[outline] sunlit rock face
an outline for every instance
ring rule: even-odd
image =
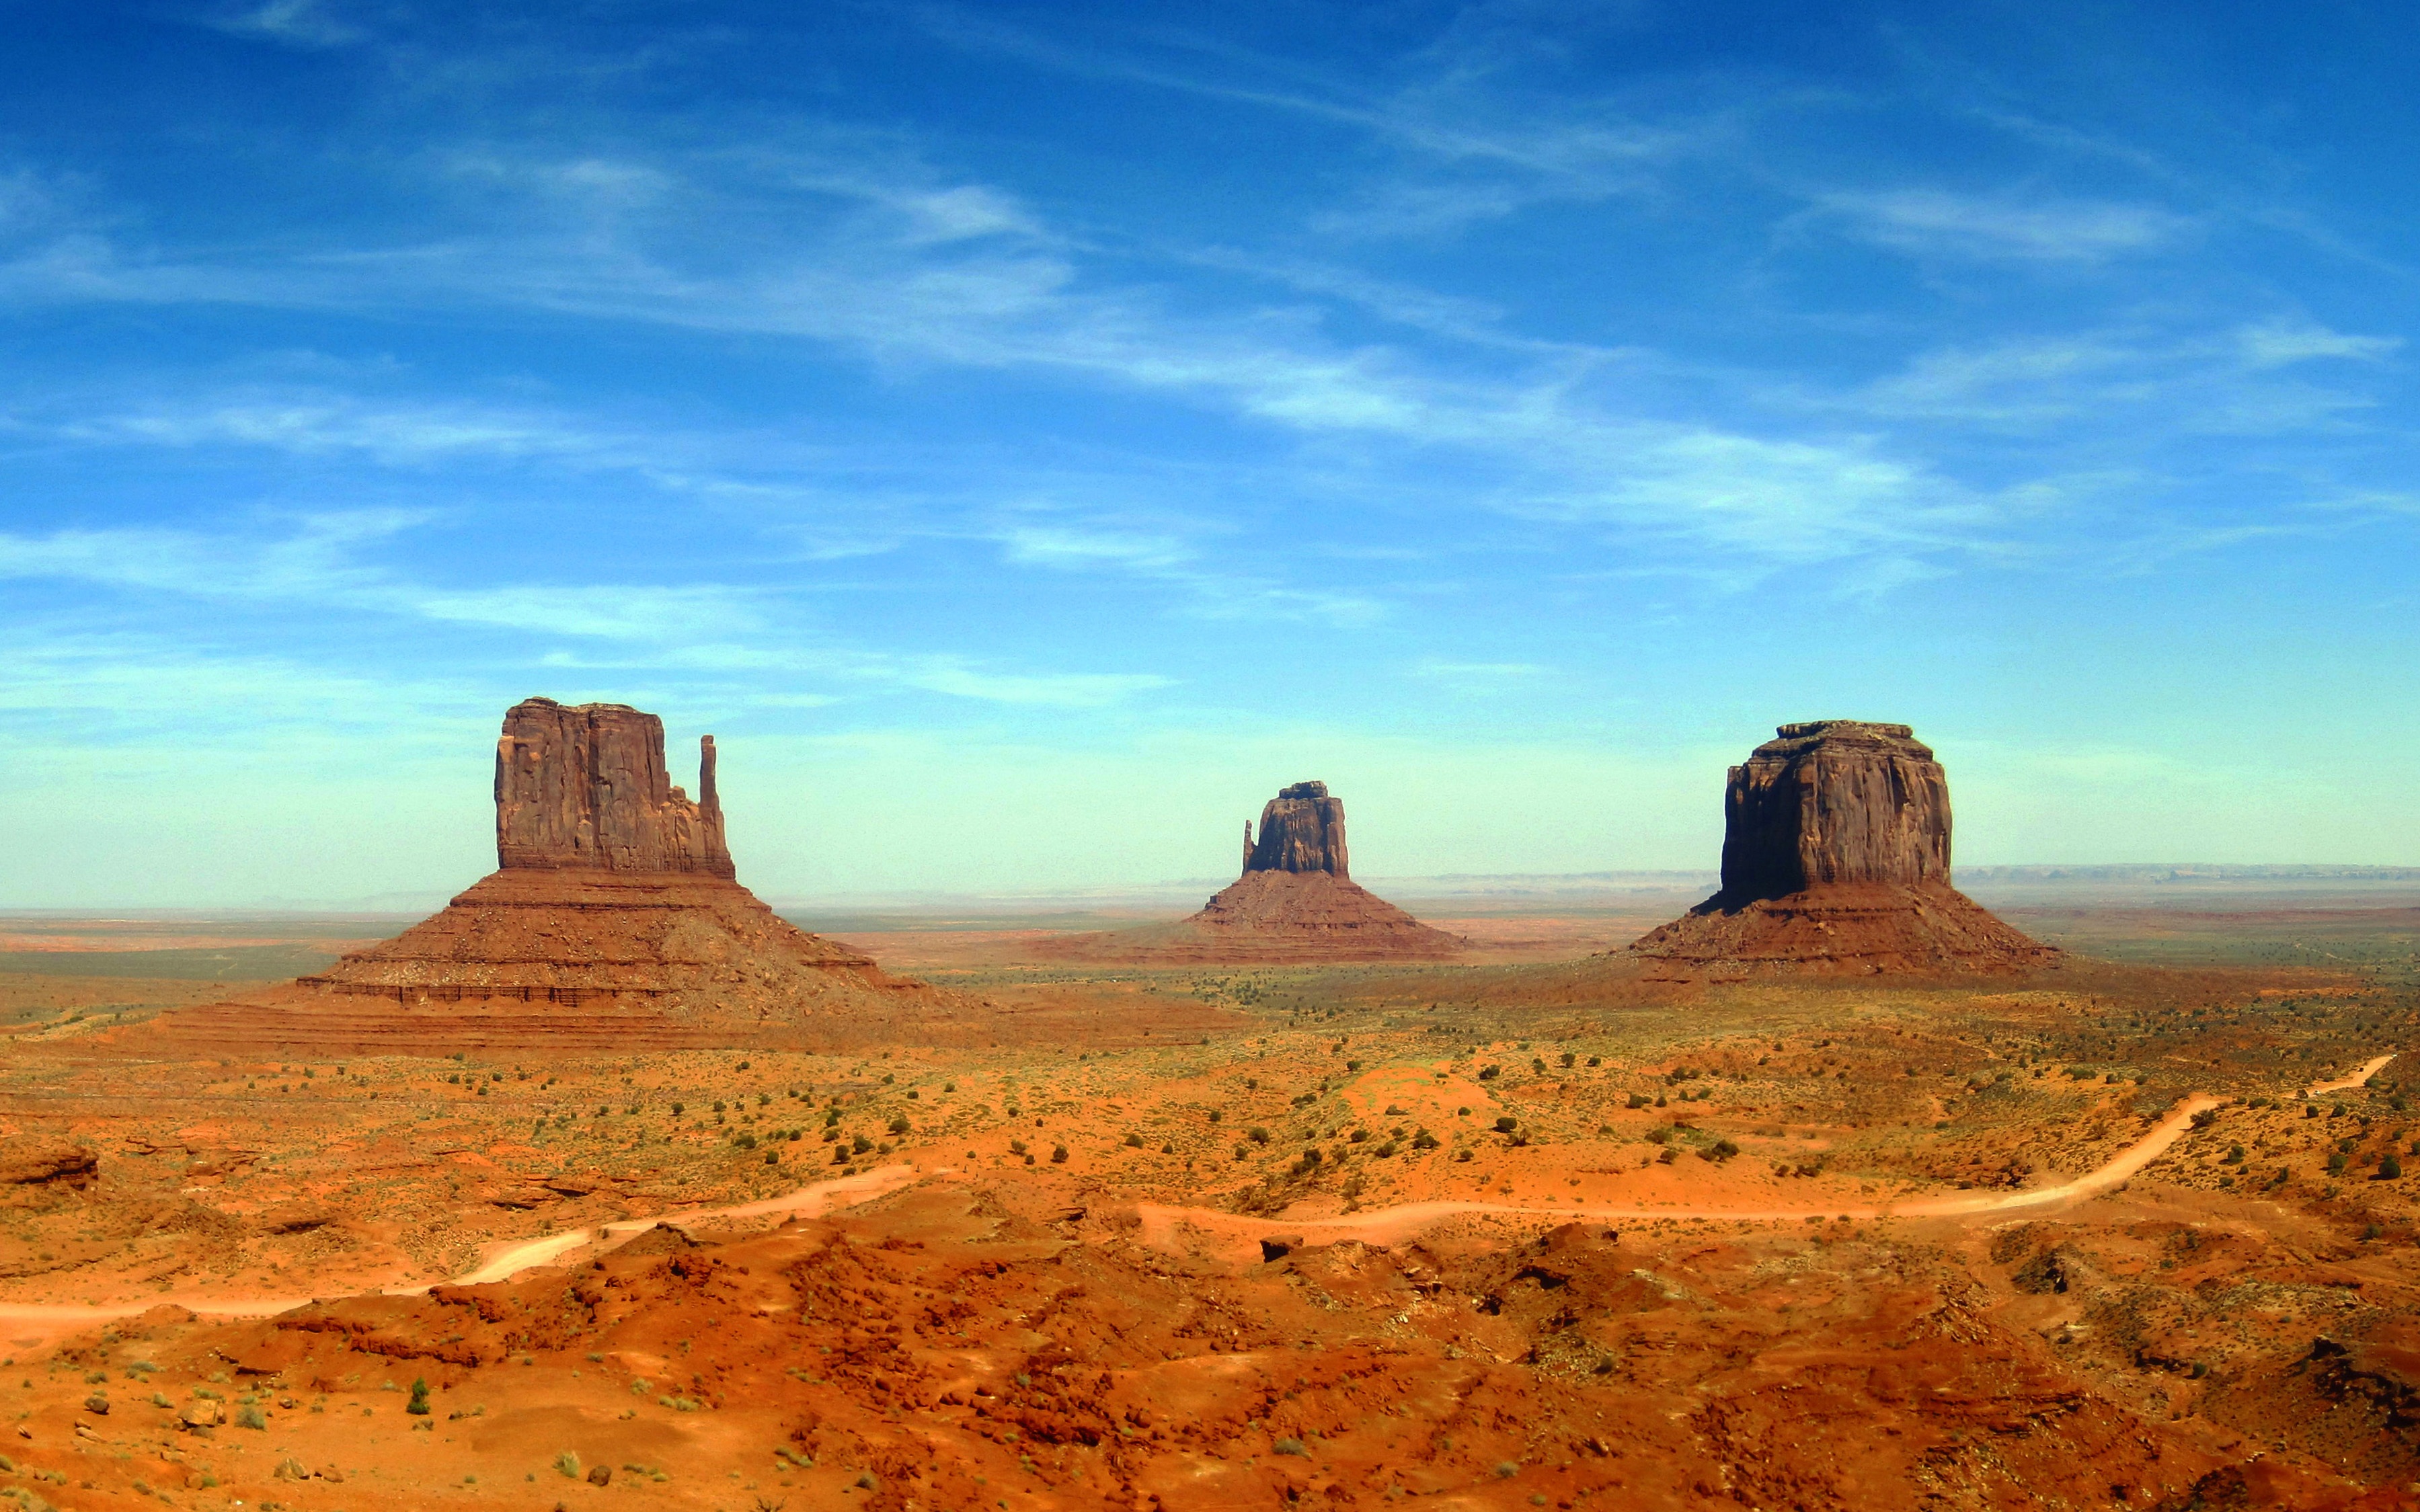
[[[1249,846],[1244,872],[1326,872],[1341,878],[1349,875],[1343,809],[1341,800],[1329,795],[1325,782],[1309,781],[1288,785],[1263,809],[1257,843]]]
[[[792,926],[736,881],[716,786],[716,746],[703,740],[700,795],[694,802],[667,778],[662,723],[656,716],[613,702],[570,705],[535,697],[507,710],[494,758],[499,870],[467,888],[438,913],[392,938],[345,955],[318,975],[161,1017],[154,1033],[182,1043],[232,1049],[423,1050],[429,1045],[612,1046],[618,1050],[744,1044],[830,1045],[989,1032],[988,1005],[884,973],[865,955]]]
[[[694,801],[668,779],[662,722],[656,716],[616,703],[566,704],[533,697],[508,710],[497,748],[495,784],[499,867],[507,870],[592,870],[735,876],[716,790],[714,739],[702,740],[700,796]]]

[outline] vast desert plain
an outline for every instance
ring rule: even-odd
[[[0,943],[0,1491],[25,1506],[911,1508],[1352,1505],[2390,1507],[2420,1504],[2420,1120],[2407,1102],[2420,984],[2420,884],[2242,881],[2181,890],[2011,880],[2001,916],[2067,954],[2022,975],[1669,981],[1614,949],[1674,910],[1634,891],[1404,901],[1471,947],[1458,963],[1146,968],[1069,963],[1033,946],[1094,920],[907,912],[801,922],[983,1011],[945,1030],[847,1044],[458,1043],[435,1011],[427,1044],[310,1053],[206,1042],[185,1013],[395,933],[398,918],[16,917]]]

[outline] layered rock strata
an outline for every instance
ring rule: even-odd
[[[2032,941],[1955,890],[1950,882],[1951,816],[1946,774],[1906,725],[1825,720],[1786,725],[1728,775],[1721,889],[1689,914],[1650,933],[1628,949],[1666,976],[1717,977],[1781,973],[1847,974],[2016,971],[2050,963],[2059,952]]]
[[[918,982],[891,980],[866,957],[789,925],[735,880],[717,791],[713,737],[703,740],[699,799],[670,784],[657,717],[617,704],[566,705],[533,698],[508,711],[496,752],[495,791],[499,870],[402,934],[341,959],[326,971],[251,997],[163,1016],[159,1032],[183,1041],[372,1048],[428,1043],[540,1046],[603,1040],[627,1047],[863,1038],[958,1016],[969,1005]]]
[[[1349,880],[1343,806],[1320,781],[1288,785],[1263,809],[1257,841],[1246,825],[1243,875],[1191,917],[1169,925],[1058,937],[1036,948],[1047,958],[1149,964],[1340,962],[1451,958],[1466,946],[1462,938],[1426,925]]]

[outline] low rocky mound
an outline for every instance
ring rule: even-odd
[[[2055,963],[2061,953],[2028,938],[1957,891],[1949,883],[1950,813],[1946,774],[1907,725],[1828,720],[1787,725],[1728,776],[1721,890],[1681,918],[1660,927],[1628,948],[1654,975],[1698,979],[1775,974],[1856,974],[2022,971]]]
[[[1777,973],[1854,974],[2022,971],[2053,963],[2062,953],[2031,939],[1947,886],[1915,887],[1878,884],[1830,884],[1771,900],[1758,898],[1729,910],[1711,903],[1647,934],[1628,949],[1651,963],[1650,978],[1748,976]]]
[[[1036,951],[1049,959],[1158,964],[1347,962],[1450,959],[1466,946],[1463,938],[1431,927],[1350,881],[1342,806],[1319,781],[1286,786],[1264,810],[1257,842],[1246,825],[1243,875],[1193,916],[1172,924],[1062,937],[1043,942]]]
[[[622,705],[563,706],[540,698],[509,711],[496,759],[499,870],[399,936],[343,958],[325,972],[237,1000],[164,1014],[151,1032],[181,1044],[371,1050],[425,1046],[544,1046],[603,1041],[628,1047],[799,1041],[832,1042],[891,1034],[964,1016],[974,1005],[920,983],[889,979],[869,959],[789,925],[736,881],[724,841],[711,736],[703,741],[700,801],[667,782],[659,720]]]

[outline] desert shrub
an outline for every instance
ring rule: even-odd
[[[1398,1145],[1391,1139],[1379,1144],[1373,1151],[1376,1158],[1385,1159],[1393,1157],[1398,1151]]]
[[[1268,1130],[1263,1127],[1255,1126],[1248,1130],[1247,1136],[1253,1144],[1267,1145],[1271,1137]]]
[[[1022,1156],[1027,1153],[1028,1146],[1020,1139],[1012,1139],[1009,1144],[1009,1148],[1012,1154]]]
[[[1518,1119],[1510,1116],[1500,1116],[1494,1120],[1493,1126],[1496,1132],[1508,1134],[1513,1132],[1518,1126]]]
[[[431,1411],[428,1399],[430,1388],[425,1379],[416,1379],[411,1389],[411,1398],[406,1407],[406,1412],[411,1415],[427,1416]]]
[[[257,1405],[248,1404],[240,1408],[235,1418],[235,1427],[256,1430],[265,1430],[268,1425],[265,1415]]]
[[[737,1148],[743,1149],[752,1149],[758,1147],[758,1138],[753,1133],[741,1132],[735,1136],[734,1143]]]
[[[572,1479],[580,1479],[584,1473],[580,1456],[574,1451],[566,1450],[558,1455],[554,1461],[554,1468],[563,1476]]]
[[[1736,1156],[1740,1151],[1735,1143],[1726,1137],[1698,1151],[1701,1158],[1718,1163]]]
[[[1065,1164],[1069,1158],[1069,1151],[1066,1146],[1061,1145],[1056,1145],[1053,1149],[1050,1159],[1055,1164]]]
[[[2378,1177],[2381,1180],[2389,1180],[2399,1179],[2402,1174],[2401,1163],[2396,1155],[2389,1153],[2381,1160],[2378,1169]]]
[[[1135,1133],[1129,1133],[1123,1141],[1125,1148],[1135,1149],[1143,1149],[1143,1141],[1140,1135]]]
[[[887,1131],[894,1136],[906,1135],[909,1132],[911,1127],[908,1119],[903,1115],[895,1115],[887,1125]]]
[[[1648,1141],[1660,1145],[1667,1144],[1672,1136],[1671,1130],[1666,1126],[1659,1125],[1647,1131],[1644,1136]]]
[[[848,1146],[852,1151],[859,1154],[869,1152],[874,1147],[872,1141],[862,1134],[853,1135]]]
[[[1602,1057],[1595,1056],[1591,1056],[1587,1058],[1586,1065],[1590,1068],[1596,1068],[1602,1066]]]
[[[1486,1081],[1497,1078],[1500,1074],[1501,1069],[1500,1065],[1491,1064],[1481,1068],[1477,1074],[1477,1079]]]
[[[1497,1478],[1509,1479],[1518,1474],[1519,1467],[1517,1463],[1509,1460],[1498,1462],[1494,1468],[1494,1473]]]
[[[2348,1167],[2348,1157],[2340,1151],[2331,1153],[2327,1160],[2325,1167],[2327,1174],[2331,1176],[2341,1176]]]
[[[1276,1441],[1272,1447],[1274,1452],[1279,1455],[1309,1458],[1309,1452],[1306,1446],[1299,1439],[1285,1438]]]
[[[1440,1142],[1423,1128],[1416,1133],[1411,1142],[1414,1149],[1423,1151],[1438,1148]]]

